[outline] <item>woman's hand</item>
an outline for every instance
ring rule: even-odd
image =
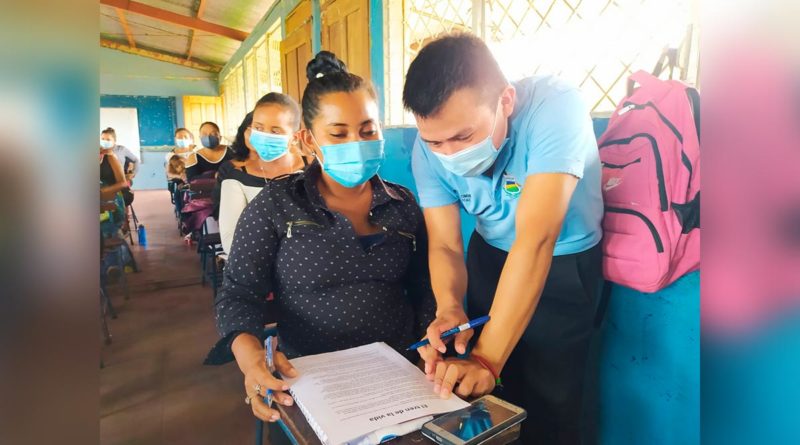
[[[255,337],[249,334],[240,334],[234,341],[232,348],[238,364],[244,376],[245,391],[254,415],[259,419],[270,422],[276,422],[280,417],[279,411],[266,405],[263,399],[268,389],[272,391],[273,402],[288,406],[293,404],[293,398],[285,392],[289,389],[288,384],[269,373],[266,366],[264,350],[260,345],[260,341]],[[284,354],[280,352],[275,352],[274,357],[276,370],[282,375],[292,378],[298,375],[297,371],[290,363]]]
[[[246,394],[251,397],[250,404],[254,415],[263,421],[275,422],[281,417],[277,409],[269,408],[263,399],[268,389],[272,390],[273,401],[282,405],[289,406],[293,404],[293,398],[287,393],[289,386],[282,380],[275,377],[268,372],[262,353],[259,360],[243,370],[245,390]],[[276,368],[282,375],[293,377],[297,376],[297,371],[293,368],[283,353],[277,351],[274,356]],[[257,385],[260,385],[260,390],[256,392]]]
[[[446,351],[446,344],[440,337],[443,332],[465,323],[469,321],[461,305],[447,308],[437,311],[437,318],[427,327],[426,338],[430,340],[430,345],[419,348],[418,352],[425,363],[425,373],[429,380],[433,380],[436,364],[442,360],[442,356]],[[455,349],[458,354],[465,354],[467,344],[474,332],[471,329],[455,335]]]
[[[477,397],[491,392],[495,387],[495,380],[493,374],[479,362],[473,359],[448,359],[437,363],[434,379],[434,392],[438,393],[442,398],[449,398],[452,392],[464,398],[469,397]],[[459,387],[452,391],[457,383]]]

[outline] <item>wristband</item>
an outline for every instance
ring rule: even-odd
[[[488,361],[479,355],[471,352],[470,357],[479,362],[482,366],[490,372],[494,378],[496,386],[502,387],[502,380],[499,375],[488,362]]]

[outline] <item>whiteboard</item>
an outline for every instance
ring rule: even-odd
[[[100,107],[100,132],[109,126],[115,130],[117,138],[117,144],[122,145],[130,149],[141,160],[142,158],[139,131],[137,108],[106,108]],[[100,133],[98,131],[98,139]]]

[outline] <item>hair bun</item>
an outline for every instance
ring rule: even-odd
[[[340,73],[348,73],[346,65],[331,52],[322,50],[307,64],[306,71],[307,78],[309,82],[329,74]]]

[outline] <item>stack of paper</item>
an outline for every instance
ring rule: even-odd
[[[298,358],[290,361],[299,373],[299,377],[285,381],[292,386],[290,391],[299,407],[323,444],[329,445],[378,443],[383,436],[394,434],[401,435],[417,429],[433,415],[454,411],[470,405],[454,395],[447,399],[442,399],[433,392],[433,383],[428,381],[423,373],[401,355],[383,342],[340,351]]]

